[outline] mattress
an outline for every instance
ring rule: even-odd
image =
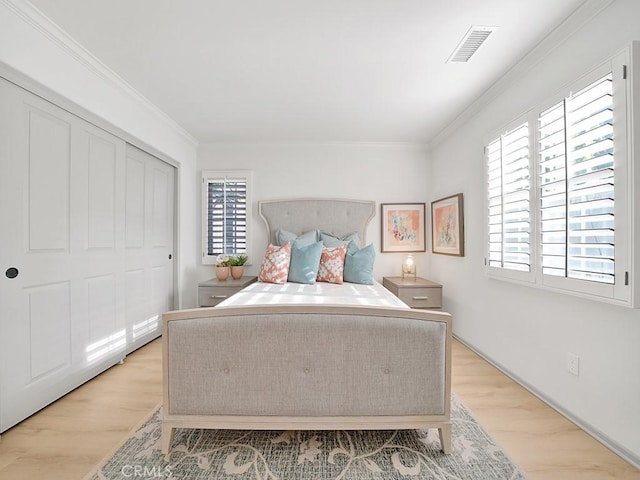
[[[382,307],[409,308],[406,304],[377,282],[372,285],[363,285],[351,283],[336,284],[321,282],[317,282],[313,285],[295,283],[277,284],[257,282],[250,285],[222,302],[218,306],[270,305],[293,304],[349,305]]]

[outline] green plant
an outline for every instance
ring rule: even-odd
[[[236,255],[238,256],[233,256],[229,258],[228,263],[229,266],[242,266],[247,262],[248,258],[248,256],[244,255]]]

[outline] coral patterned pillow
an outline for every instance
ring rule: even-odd
[[[263,282],[279,284],[283,284],[287,282],[291,253],[291,243],[287,243],[282,246],[269,245],[266,250],[260,269],[258,280]]]
[[[317,281],[330,283],[341,284],[343,283],[343,273],[346,253],[349,245],[346,243],[338,247],[323,247],[320,261],[320,265],[318,270]]]

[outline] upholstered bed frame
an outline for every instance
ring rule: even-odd
[[[169,312],[163,317],[163,411],[162,450],[169,453],[175,428],[302,430],[422,429],[438,428],[443,452],[449,453],[451,448],[450,399],[451,359],[451,315],[442,312],[384,307],[323,305],[257,305],[206,308]],[[322,229],[340,236],[357,230],[364,245],[367,225],[375,213],[375,202],[317,199],[259,202],[259,213],[266,223],[271,241],[278,227],[298,234],[311,229]]]

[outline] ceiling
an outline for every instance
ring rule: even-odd
[[[30,0],[43,13],[202,143],[305,142],[394,142],[427,143],[581,5],[583,0],[126,0]],[[467,64],[445,62],[472,25],[498,26]]]

